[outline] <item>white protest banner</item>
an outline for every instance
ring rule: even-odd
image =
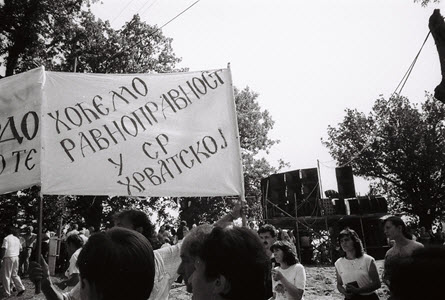
[[[0,80],[0,194],[11,192],[26,188],[35,185],[40,184],[40,111],[42,95],[42,87],[45,73],[43,68],[39,68],[24,73],[4,78]]]
[[[242,194],[242,170],[231,75],[227,68],[200,72],[161,74],[88,74],[47,72],[43,95],[42,118],[42,194],[163,196],[221,196]]]

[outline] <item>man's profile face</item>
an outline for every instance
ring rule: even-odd
[[[192,287],[191,282],[188,281],[195,270],[195,265],[194,267],[196,257],[195,256],[191,256],[188,250],[183,244],[180,255],[181,259],[181,263],[179,267],[177,272],[182,276],[186,285],[187,291],[187,292],[192,293]]]
[[[272,237],[271,233],[267,231],[267,232],[260,233],[259,235],[261,242],[262,242],[265,249],[269,254],[270,248],[275,241],[276,241],[276,237]]]

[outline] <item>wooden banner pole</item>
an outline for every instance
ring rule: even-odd
[[[39,204],[38,225],[37,242],[37,246],[36,261],[40,264],[40,260],[42,251],[41,244],[42,246],[42,230],[43,210],[43,195],[40,191]],[[39,294],[41,291],[41,283],[40,281],[35,283],[35,294]]]

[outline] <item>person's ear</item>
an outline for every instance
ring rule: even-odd
[[[222,295],[226,294],[231,290],[231,286],[229,281],[222,275],[218,275],[214,282],[214,294],[222,294]]]

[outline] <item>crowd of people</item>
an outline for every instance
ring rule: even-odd
[[[52,282],[48,266],[44,257],[40,257],[39,262],[20,263],[20,249],[33,245],[29,229],[21,236],[17,228],[11,227],[10,233],[3,241],[1,254],[2,262],[1,272],[3,287],[7,295],[12,295],[11,286],[15,287],[18,296],[24,293],[24,288],[19,275],[19,269],[27,267],[31,281],[39,282],[46,299],[53,300],[95,299],[99,300],[126,299],[144,300],[151,299],[168,299],[169,290],[179,276],[183,279],[188,292],[193,293],[193,299],[199,300],[216,299],[277,299],[303,299],[306,287],[306,272],[297,255],[294,238],[287,230],[277,230],[272,224],[265,224],[258,228],[233,226],[232,221],[241,216],[242,210],[238,204],[234,210],[212,225],[208,224],[194,226],[189,230],[186,223],[181,223],[177,230],[165,225],[155,234],[153,225],[145,213],[137,210],[124,210],[115,215],[113,228],[90,235],[79,231],[73,226],[65,237],[66,250],[70,259],[65,279],[56,284]],[[401,218],[392,216],[384,219],[383,226],[387,238],[395,242],[386,254],[383,281],[389,288],[394,300],[425,298],[425,293],[432,295],[440,289],[440,284],[434,276],[439,276],[445,269],[445,249],[425,247],[420,243],[413,240]],[[358,234],[350,228],[344,228],[338,235],[337,240],[342,255],[335,263],[338,291],[348,300],[379,299],[376,291],[382,286],[374,258],[366,254]],[[411,293],[406,285],[408,281],[429,289]],[[31,252],[24,257],[33,256]]]

